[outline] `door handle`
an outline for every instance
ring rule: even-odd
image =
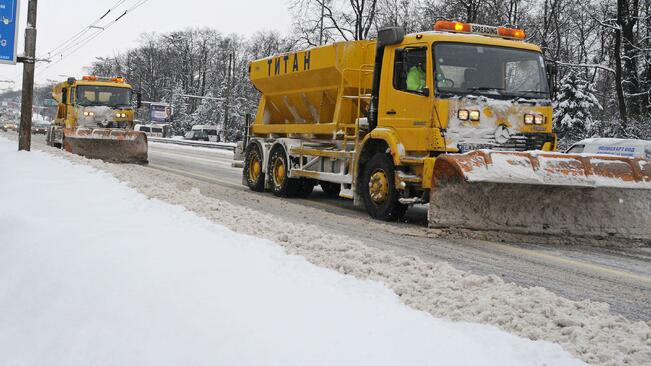
[[[388,115],[395,115],[398,113],[394,110],[390,110],[385,113]]]

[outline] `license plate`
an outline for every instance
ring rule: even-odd
[[[492,149],[494,145],[486,144],[459,144],[458,147],[459,151],[462,153],[478,150],[487,149]]]

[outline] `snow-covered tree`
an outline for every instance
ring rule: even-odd
[[[198,125],[210,125],[219,126],[223,131],[223,121],[220,117],[220,113],[219,109],[222,108],[222,102],[211,98],[213,98],[212,92],[208,92],[205,99],[202,99],[196,110],[189,116],[189,122],[191,126]]]
[[[164,100],[170,103],[174,110],[174,120],[172,126],[174,134],[181,135],[192,128],[191,127],[187,110],[187,105],[184,99],[180,94],[183,94],[183,89],[181,85],[178,85],[173,88],[170,93]]]
[[[592,111],[603,108],[594,94],[594,89],[590,82],[581,77],[577,72],[569,72],[561,81],[558,92],[554,99],[554,122],[560,138],[565,141],[577,140],[585,137],[590,134],[590,130],[594,123]]]

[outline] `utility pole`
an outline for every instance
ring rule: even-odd
[[[35,66],[36,30],[37,0],[29,0],[28,11],[27,24],[25,32],[25,43],[24,56],[18,60],[24,64],[23,74],[22,95],[21,102],[21,118],[19,132],[19,150],[30,151],[31,147],[32,106],[33,98],[34,78]]]
[[[230,126],[229,125],[229,113],[232,88],[232,73],[233,67],[234,55],[232,52],[229,56],[229,61],[227,75],[227,81],[226,102],[224,108],[224,140],[226,140],[226,134],[229,130]]]

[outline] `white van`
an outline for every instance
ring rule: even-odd
[[[592,138],[580,141],[572,145],[566,152],[572,154],[585,153],[589,154],[610,155],[637,158],[645,158],[651,160],[651,141],[631,139],[603,138]]]
[[[213,125],[196,125],[192,127],[192,131],[203,131],[208,137],[210,142],[220,142],[220,136],[221,130],[222,129],[217,126]]]
[[[156,137],[171,137],[171,128],[169,125],[155,124],[148,124],[144,125],[142,124],[138,124],[134,126],[134,130],[145,133],[147,136]]]

